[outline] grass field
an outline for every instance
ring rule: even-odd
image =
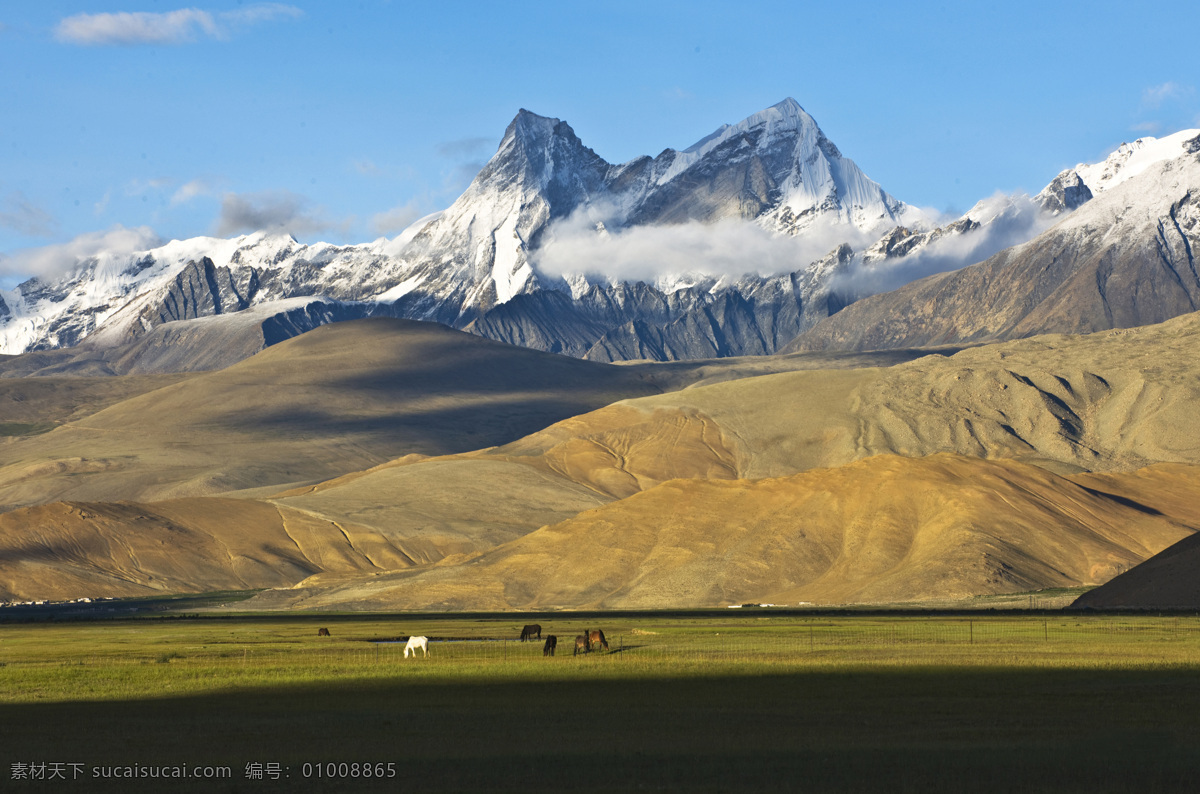
[[[705,614],[489,616],[242,616],[0,624],[0,716],[4,790],[284,791],[640,789],[852,791],[1192,791],[1200,770],[1200,618],[1046,614],[794,615],[745,610]],[[157,780],[102,777],[129,766],[228,766],[228,779]],[[559,655],[544,659],[540,643],[515,642],[525,622],[536,622],[559,637]],[[611,651],[572,658],[573,636],[585,628],[603,628]],[[429,635],[430,658],[403,660],[402,645],[377,641]],[[40,763],[69,780],[23,781]]]

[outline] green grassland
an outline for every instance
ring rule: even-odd
[[[230,616],[0,624],[0,717],[4,738],[0,772],[5,791],[48,790],[66,783],[13,780],[14,764],[83,764],[79,790],[255,791],[272,790],[533,790],[1066,791],[1191,790],[1200,771],[1200,617],[1028,614],[781,614],[762,609],[721,613],[494,616]],[[123,780],[90,778],[95,767],[150,765],[228,765],[230,780]],[[397,778],[316,777],[312,763],[394,764]],[[559,655],[545,659],[540,642],[518,643],[521,625],[531,621],[559,637]],[[611,650],[573,657],[573,636],[586,628],[603,628]],[[429,636],[430,656],[404,660],[399,640],[415,633]],[[247,764],[279,764],[280,780],[246,779]]]

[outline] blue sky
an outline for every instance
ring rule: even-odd
[[[790,95],[804,106],[841,150],[898,199],[956,213],[996,191],[1037,191],[1064,167],[1101,158],[1122,141],[1200,126],[1200,62],[1194,46],[1200,11],[1193,2],[1159,2],[1147,11],[1125,3],[808,3],[648,2],[568,3],[236,2],[60,2],[0,3],[0,285],[14,283],[31,249],[130,229],[149,240],[237,234],[257,225],[287,227],[302,241],[360,242],[395,233],[407,222],[450,204],[492,152],[519,107],[567,120],[586,144],[612,163],[689,145],[725,122],[735,122]]]

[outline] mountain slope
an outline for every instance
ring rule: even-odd
[[[1028,242],[1006,250],[979,264],[914,282],[895,291],[862,299],[807,331],[784,350],[876,349],[1016,338],[1043,333],[1079,333],[1152,324],[1195,310],[1200,306],[1200,281],[1195,252],[1200,243],[1200,134],[1190,131],[1191,136],[1176,136],[1180,156],[1120,171],[1127,175],[1047,231]]]
[[[1101,586],[1080,596],[1071,606],[1075,609],[1196,610],[1200,604],[1200,540],[1194,534],[1180,541]]]

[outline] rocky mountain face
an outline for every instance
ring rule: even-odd
[[[1088,190],[1096,196],[1034,239],[1005,250],[976,265],[918,280],[890,293],[869,297],[820,322],[786,349],[792,350],[881,349],[1017,338],[1045,333],[1083,333],[1157,323],[1200,308],[1200,276],[1195,255],[1200,243],[1200,133],[1194,130],[1159,141],[1158,151],[1177,156],[1149,161],[1145,147],[1124,147],[1099,166],[1080,167],[1057,178],[1047,190],[1065,205]]]

